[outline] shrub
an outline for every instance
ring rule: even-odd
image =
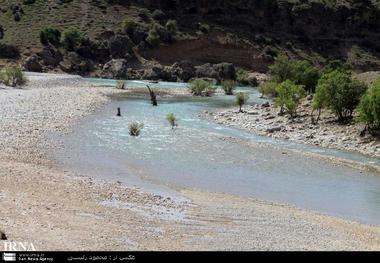
[[[26,81],[26,80],[20,67],[16,65],[9,65],[5,67],[0,71],[0,80],[7,86],[15,87],[18,86],[23,85]]]
[[[226,95],[232,95],[234,94],[234,90],[235,90],[237,86],[237,82],[232,80],[227,80],[222,82],[222,87]]]
[[[330,60],[326,66],[324,67],[323,72],[324,73],[329,73],[336,70],[343,71],[352,71],[353,69],[352,65],[341,60]]]
[[[239,107],[239,111],[240,113],[244,112],[242,110],[243,105],[246,104],[249,98],[249,95],[243,92],[239,92],[236,96],[236,103]]]
[[[55,46],[58,46],[60,42],[61,38],[61,32],[57,29],[51,27],[47,27],[40,31],[40,42],[44,45],[48,45],[46,44],[50,43]]]
[[[210,32],[211,28],[208,24],[202,23],[201,22],[198,26],[199,30],[203,33],[206,34]]]
[[[275,61],[273,65],[269,67],[269,72],[271,75],[273,80],[278,83],[281,83],[289,79],[299,85],[303,85],[306,91],[310,93],[314,92],[320,76],[319,70],[309,62],[305,60],[298,60],[292,61],[286,56],[279,56]]]
[[[147,43],[151,46],[153,47],[157,47],[160,43],[160,36],[156,28],[154,26],[153,28],[149,30],[148,37],[146,39]]]
[[[159,21],[160,20],[161,20],[165,19],[166,15],[162,10],[157,9],[153,12],[152,16],[154,19]]]
[[[19,51],[17,47],[13,45],[3,44],[5,43],[0,43],[0,58],[15,59],[19,58],[20,56],[20,55]]]
[[[123,22],[122,26],[123,30],[124,31],[128,33],[132,33],[136,29],[138,25],[135,20],[136,19],[130,18],[126,18]]]
[[[116,88],[118,89],[122,89],[123,91],[126,87],[126,81],[124,80],[118,80],[117,83]]]
[[[175,36],[177,33],[178,28],[177,21],[175,20],[168,20],[165,26],[168,32],[173,36]]]
[[[192,94],[196,96],[211,96],[215,93],[216,89],[209,81],[206,81],[201,79],[197,79],[190,82],[190,86],[189,89]]]
[[[243,85],[248,85],[249,83],[249,75],[248,71],[247,71],[243,69],[238,69],[236,73],[236,79],[238,82],[239,83]]]
[[[380,78],[374,85],[370,90],[369,88],[362,98],[358,107],[358,121],[365,123],[367,128],[371,130],[380,130]]]
[[[37,1],[35,0],[23,0],[23,4],[28,5],[33,4]]]
[[[81,44],[85,37],[85,34],[81,32],[76,28],[74,27],[70,27],[63,32],[63,36],[62,43],[67,50],[71,51],[75,51],[79,46]]]
[[[172,129],[174,129],[174,127],[178,126],[177,121],[177,119],[175,115],[173,114],[175,113],[169,113],[166,118],[168,121]]]
[[[275,82],[271,81],[267,81],[260,84],[258,89],[261,94],[266,97],[272,98],[277,96],[277,93],[276,88],[278,84]]]
[[[281,107],[280,113],[281,115],[284,111],[285,108],[287,112],[291,117],[292,119],[296,113],[297,108],[300,100],[305,94],[304,86],[295,84],[292,80],[287,80],[277,86],[276,89],[277,95],[278,93],[276,100],[276,105]]]
[[[321,110],[326,107],[330,109],[337,116],[339,121],[344,121],[352,117],[353,112],[360,101],[360,99],[367,89],[366,84],[352,78],[352,73],[348,71],[335,70],[328,73],[323,74],[317,85],[316,93],[314,97],[314,102],[315,106]]]
[[[140,135],[142,128],[143,130],[144,125],[143,123],[133,122],[128,126],[130,136],[138,137]]]

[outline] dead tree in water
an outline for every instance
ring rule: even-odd
[[[158,106],[156,95],[152,89],[147,85],[147,87],[149,91],[151,99],[151,102],[153,106]]]

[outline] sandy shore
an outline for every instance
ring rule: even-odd
[[[0,153],[0,198],[2,210],[0,217],[0,230],[6,233],[9,240],[21,242],[32,242],[37,250],[255,250],[380,250],[380,227],[370,226],[319,215],[286,206],[223,194],[209,193],[190,190],[180,192],[184,199],[166,198],[123,186],[116,182],[101,182],[55,167],[46,157],[48,152],[59,146],[47,139],[50,132],[66,132],[81,119],[109,100],[108,95],[125,92],[110,88],[92,87],[76,76],[34,75],[29,77],[28,87],[21,89],[0,89],[0,142],[2,151]],[[4,247],[0,242],[0,250]]]

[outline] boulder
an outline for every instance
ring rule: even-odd
[[[114,36],[109,40],[109,51],[112,58],[125,58],[128,54],[132,53],[132,49],[134,45],[132,41],[127,35],[122,35],[118,34]]]
[[[38,53],[38,54],[42,61],[44,65],[49,66],[55,67],[62,61],[62,57],[61,53],[52,46],[50,45],[46,46]]]
[[[222,80],[236,79],[236,71],[234,65],[230,63],[221,63],[213,65],[209,63],[205,64],[197,67],[196,72],[196,77],[199,78],[209,78],[216,79],[219,84]]]
[[[7,240],[7,237],[5,233],[1,231],[0,232],[0,240]]]
[[[71,73],[72,72],[79,73],[85,73],[90,72],[92,71],[94,67],[94,63],[90,60],[82,57],[78,54],[74,52],[69,52],[64,58],[62,62],[61,61],[60,66],[63,71]]]
[[[215,72],[217,72],[218,78],[218,80],[228,80],[232,79],[232,80],[236,79],[236,70],[233,64],[231,63],[218,63],[220,64],[215,64],[213,67]]]
[[[127,60],[123,59],[112,59],[112,60],[106,63],[103,68],[102,73],[102,77],[106,78],[123,79],[127,78],[128,67],[127,64]]]
[[[149,80],[154,80],[173,81],[177,81],[177,77],[172,73],[171,68],[172,67],[165,67],[159,64],[157,64],[148,69],[144,70],[144,72],[142,76],[142,79]]]
[[[178,82],[179,81],[187,82],[191,79],[195,77],[195,68],[193,64],[191,62],[187,61],[180,61],[182,62],[177,62],[172,65],[170,70],[172,75],[176,76]]]
[[[110,54],[108,45],[108,41],[95,41],[88,39],[84,40],[81,45],[76,51],[81,57],[89,59],[99,61],[104,63],[109,58]]]
[[[148,36],[149,35],[145,32],[140,30],[135,30],[134,29],[133,34],[131,34],[132,41],[137,45],[144,41],[145,41]]]
[[[38,72],[42,72],[42,66],[39,62],[38,60],[38,56],[37,55],[33,55],[29,57],[25,60],[23,67],[24,66],[25,71]]]

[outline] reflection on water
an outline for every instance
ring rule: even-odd
[[[204,190],[230,193],[283,203],[287,203],[324,213],[376,224],[380,224],[380,176],[333,165],[321,160],[302,156],[285,149],[294,149],[331,155],[366,162],[380,163],[378,159],[368,158],[362,155],[287,142],[254,135],[237,129],[229,128],[204,120],[198,116],[201,111],[215,107],[232,105],[234,97],[222,96],[212,98],[188,100],[172,100],[160,101],[160,107],[151,107],[149,101],[133,99],[112,102],[95,115],[90,117],[72,133],[63,138],[66,149],[54,155],[63,165],[87,174],[97,175],[101,178],[118,180],[141,187],[155,189],[168,189],[195,188]],[[144,122],[145,126],[140,137],[136,138],[128,136],[128,124],[132,121]],[[169,112],[174,112],[179,119],[179,127],[173,131],[165,118]],[[251,95],[251,103],[262,102],[255,89],[245,88]],[[123,116],[115,117],[116,107],[121,107]],[[251,147],[246,142],[264,143],[260,146]]]

